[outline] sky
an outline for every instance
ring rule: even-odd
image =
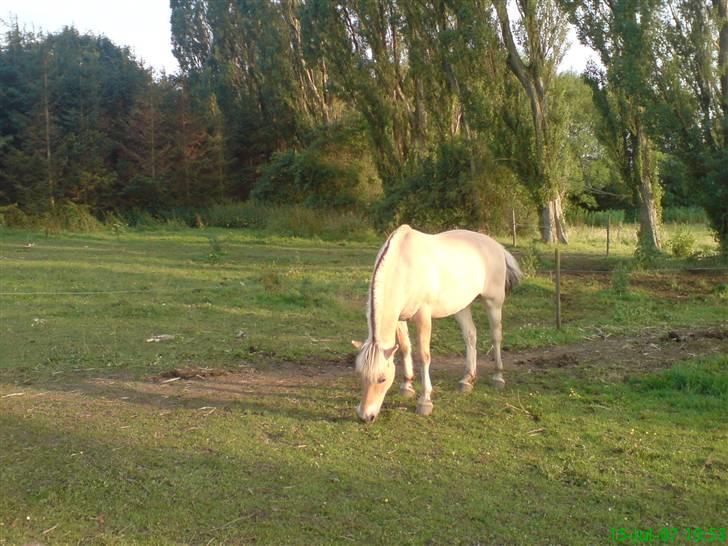
[[[178,71],[178,65],[171,51],[171,40],[169,0],[0,0],[0,18],[6,23],[13,17],[17,17],[20,26],[30,30],[52,33],[59,31],[65,26],[74,26],[81,32],[91,32],[97,35],[104,35],[120,46],[129,46],[136,58],[159,71],[163,69],[169,74]]]
[[[31,30],[54,33],[66,26],[74,26],[81,32],[91,32],[97,35],[105,35],[118,45],[130,47],[136,58],[159,71],[163,69],[168,73],[175,73],[178,69],[178,64],[171,51],[170,9],[168,0],[0,0],[0,18],[6,23],[16,16],[21,27]],[[573,30],[568,37],[572,47],[566,54],[560,69],[582,72],[590,56],[595,57],[591,50],[580,45]]]

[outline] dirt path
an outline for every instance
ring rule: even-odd
[[[188,368],[173,370],[140,381],[123,375],[72,379],[68,377],[45,383],[34,384],[31,390],[46,395],[38,399],[51,403],[53,399],[71,394],[81,398],[75,403],[89,403],[93,400],[108,400],[142,404],[165,410],[188,407],[210,411],[229,404],[242,404],[254,411],[274,411],[277,405],[270,406],[270,400],[304,401],[318,399],[322,394],[315,389],[325,389],[328,398],[351,397],[357,388],[357,378],[353,369],[354,355],[349,353],[339,360],[318,363],[274,362],[256,366],[244,364],[235,369]],[[550,374],[607,381],[621,381],[627,376],[666,368],[678,361],[694,357],[728,353],[728,325],[714,328],[695,330],[666,330],[650,329],[641,335],[625,337],[599,337],[576,344],[506,352],[503,356],[507,380],[511,386],[516,385],[528,374],[541,374],[545,385],[551,384]],[[431,371],[434,380],[452,381],[453,386],[462,372],[463,358],[455,356],[445,357],[434,355]],[[11,400],[20,395],[33,393],[17,386],[0,385],[0,395]],[[492,357],[481,353],[479,360],[479,371],[482,378],[489,377],[493,368]],[[265,405],[259,401],[263,398],[267,399]]]
[[[699,330],[651,330],[642,335],[625,337],[600,337],[575,344],[534,349],[503,352],[504,367],[512,373],[539,373],[555,368],[565,368],[576,377],[597,376],[608,379],[656,369],[666,368],[678,361],[693,357],[728,353],[728,327]],[[202,396],[225,401],[248,395],[299,393],[308,388],[325,386],[349,380],[354,384],[353,354],[340,360],[316,364],[303,364],[288,362],[275,363],[264,367],[243,367],[239,370],[229,371],[192,368],[173,370],[142,383],[136,383],[135,388],[149,393],[174,390],[186,397]],[[462,370],[463,362],[461,357],[440,357],[434,356],[432,370],[433,376],[457,376]],[[492,357],[481,355],[478,366],[482,376],[487,376],[492,368]],[[106,383],[113,380],[99,379],[95,381]]]

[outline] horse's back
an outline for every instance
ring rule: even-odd
[[[487,298],[499,298],[504,291],[505,283],[505,261],[503,247],[491,238],[482,234],[466,230],[454,230],[431,235],[410,228],[401,232],[400,251],[401,265],[407,269],[411,290],[417,294],[417,298],[430,305],[434,316],[447,316],[457,312],[471,303],[474,298],[480,295]]]

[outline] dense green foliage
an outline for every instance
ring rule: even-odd
[[[273,204],[297,204],[316,209],[356,210],[380,229],[404,220],[431,230],[453,225],[505,229],[511,208],[516,210],[523,224],[542,231],[543,240],[567,240],[566,218],[580,215],[568,209],[639,208],[643,246],[659,248],[663,194],[666,205],[703,207],[720,240],[726,241],[726,133],[728,34],[725,0],[698,5],[690,1],[622,0],[609,4],[587,0],[518,0],[510,14],[501,0],[437,1],[428,6],[409,0],[351,1],[287,0],[279,2],[171,0],[173,50],[182,70],[176,76],[156,75],[111,41],[68,28],[56,34],[34,35],[11,24],[0,43],[0,205],[16,204],[27,215],[53,214],[66,203],[86,206],[97,216],[139,210],[162,217],[178,207],[201,209],[215,202],[255,200]],[[584,77],[557,72],[564,50],[567,14],[582,40],[597,51],[602,65],[590,67]]]

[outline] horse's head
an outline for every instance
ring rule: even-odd
[[[374,421],[379,412],[386,393],[393,383],[395,374],[394,355],[398,347],[396,345],[388,349],[383,349],[378,343],[369,341],[362,343],[352,341],[353,345],[360,350],[356,360],[356,370],[361,375],[362,399],[356,410],[357,414],[360,419],[368,423]]]

